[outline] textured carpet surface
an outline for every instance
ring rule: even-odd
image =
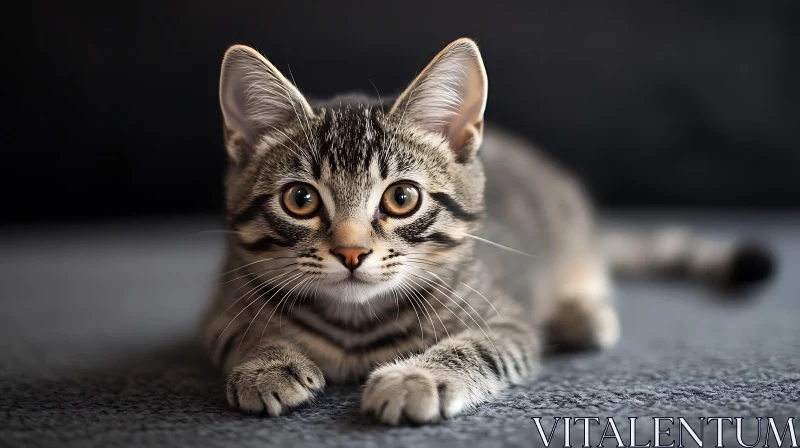
[[[602,425],[614,416],[626,445],[629,441],[627,417],[640,417],[636,441],[645,442],[653,437],[652,417],[684,417],[692,423],[699,417],[745,417],[745,442],[756,441],[756,416],[775,417],[780,427],[800,409],[800,220],[797,216],[661,214],[673,220],[680,218],[703,230],[721,233],[742,232],[760,236],[777,246],[781,266],[776,280],[746,300],[731,304],[702,289],[676,285],[625,284],[620,287],[618,297],[624,335],[618,347],[602,353],[558,355],[546,359],[539,377],[468,414],[438,425],[415,428],[385,428],[358,414],[358,386],[332,386],[314,405],[280,418],[245,416],[227,409],[221,377],[211,368],[193,339],[197,320],[213,278],[221,249],[219,234],[196,232],[219,227],[211,220],[60,229],[46,228],[8,231],[0,242],[0,301],[0,446],[304,446],[542,446],[532,417],[541,416],[547,434],[555,417],[599,417]],[[571,426],[573,447],[582,445],[583,427]],[[591,425],[591,444],[598,445],[604,427]],[[706,445],[711,447],[717,430],[712,424],[705,429]],[[735,441],[733,426],[725,422],[725,440]],[[646,223],[660,217],[651,214],[630,218]],[[555,439],[560,439],[563,426],[557,426]]]

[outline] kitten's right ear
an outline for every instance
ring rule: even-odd
[[[458,160],[465,160],[473,156],[480,146],[482,138],[484,113],[486,107],[488,82],[481,55],[475,42],[466,37],[453,42],[439,53],[396,100],[389,114],[414,122],[424,130],[445,136]]]
[[[229,130],[239,133],[251,147],[264,137],[272,133],[280,133],[282,128],[296,120],[306,119],[314,115],[307,101],[294,85],[287,80],[271,63],[255,50],[247,46],[235,45],[228,49],[222,63],[219,94],[221,107],[225,122]],[[233,159],[239,159],[240,154],[232,154]]]

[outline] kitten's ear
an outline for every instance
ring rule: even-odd
[[[442,134],[447,137],[452,148],[458,158],[466,158],[475,152],[480,145],[483,131],[483,117],[486,105],[488,88],[487,78],[481,55],[475,42],[464,37],[453,42],[438,54],[399,97],[389,113],[401,115],[426,130]]]
[[[226,125],[230,130],[240,133],[248,144],[252,145],[261,138],[273,132],[277,133],[288,124],[299,119],[314,116],[308,103],[296,87],[292,84],[266,59],[254,49],[241,45],[235,45],[228,49],[222,63],[219,94],[221,107]],[[231,154],[234,158],[238,158],[237,154]]]

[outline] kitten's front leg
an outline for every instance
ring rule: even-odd
[[[325,386],[325,379],[319,367],[304,354],[291,345],[277,342],[270,344],[265,343],[264,347],[254,348],[237,364],[232,368],[227,377],[227,398],[231,406],[247,412],[257,413],[264,412],[271,416],[281,415],[295,407],[305,404],[313,398],[314,394]]]
[[[271,327],[264,327],[259,331],[251,328],[259,312],[254,315],[243,314],[247,304],[241,311],[232,306],[220,294],[208,310],[203,323],[203,335],[211,360],[226,375],[226,394],[229,404],[234,408],[251,413],[265,413],[271,416],[281,415],[296,407],[308,402],[326,385],[322,370],[295,343],[283,337]],[[224,307],[224,311],[220,313],[219,309]]]
[[[538,364],[539,346],[536,336],[528,323],[509,320],[489,320],[492,331],[487,331],[490,340],[480,330],[467,330],[449,339],[445,339],[418,355],[381,366],[371,373],[366,383],[362,398],[362,411],[373,414],[382,422],[392,425],[404,423],[417,424],[434,423],[454,416],[487,400],[511,384],[520,383],[530,375]]]

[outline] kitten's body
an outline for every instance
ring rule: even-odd
[[[213,360],[228,374],[228,399],[235,408],[277,415],[306,402],[330,380],[367,380],[361,407],[387,423],[427,423],[450,417],[531,376],[543,347],[600,348],[614,344],[620,334],[617,318],[611,303],[610,264],[653,272],[682,270],[687,275],[716,280],[730,273],[732,250],[707,250],[687,236],[667,238],[662,248],[647,238],[601,238],[593,224],[591,209],[578,183],[523,141],[493,129],[482,129],[487,82],[476,46],[462,39],[444,50],[396,102],[383,104],[353,97],[312,106],[267,62],[251,51],[234,46],[223,64],[221,97],[227,125],[226,144],[232,161],[225,181],[230,228],[228,257],[206,320],[206,340]],[[408,180],[419,186],[421,198],[416,212],[394,218],[384,212],[381,192]],[[279,193],[298,182],[318,190],[322,211],[309,217],[291,216]],[[337,263],[339,247],[364,247],[363,259],[348,271]],[[501,250],[477,237],[516,249],[517,253]]]

